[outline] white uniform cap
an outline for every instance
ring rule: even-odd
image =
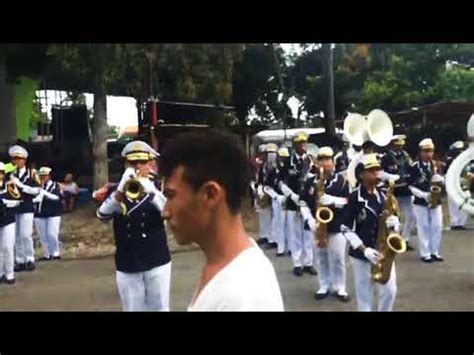
[[[11,146],[8,152],[11,158],[16,157],[18,157],[26,159],[28,158],[28,153],[26,149],[18,145]]]
[[[269,153],[273,152],[276,153],[278,149],[278,146],[276,144],[272,143],[268,143],[266,146],[266,151]]]
[[[260,146],[259,144],[258,151],[260,153],[265,153],[266,151],[266,144],[261,144]]]
[[[450,149],[463,149],[464,147],[464,142],[459,140],[459,141],[454,142],[450,147]]]
[[[400,135],[394,135],[391,140],[392,142],[393,143],[397,145],[405,145],[406,136],[402,134],[398,134]]]
[[[373,168],[379,168],[381,167],[379,159],[377,158],[377,154],[366,154],[361,157],[360,163],[363,164],[364,170],[370,169]]]
[[[129,161],[146,160],[151,160],[159,156],[159,153],[157,152],[145,142],[141,141],[134,141],[127,144],[122,151],[121,156],[125,158]]]
[[[420,149],[434,149],[434,144],[431,138],[426,138],[422,140],[421,140],[419,144]]]
[[[51,173],[52,169],[48,167],[41,167],[38,172],[38,175],[43,176],[49,175]]]
[[[0,162],[0,171],[3,171],[4,173],[5,169],[5,164],[2,162]]]
[[[290,156],[289,151],[287,147],[282,147],[278,149],[278,155],[281,157],[288,157]]]
[[[324,146],[326,147],[321,147],[318,152],[318,158],[320,158],[327,157],[332,158],[334,154],[334,152],[332,148],[328,146]]]

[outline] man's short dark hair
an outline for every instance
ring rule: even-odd
[[[160,160],[160,172],[165,178],[170,176],[177,167],[184,166],[183,179],[196,191],[207,181],[215,181],[225,188],[226,194],[226,201],[232,214],[240,211],[242,198],[246,193],[250,179],[250,162],[240,141],[238,136],[226,132],[214,130],[185,133],[180,135],[166,146]]]

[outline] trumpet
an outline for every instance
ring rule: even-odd
[[[124,189],[125,196],[129,199],[133,201],[137,201],[141,199],[145,194],[143,185],[140,183],[139,178],[135,177],[133,177],[128,180],[129,181],[125,184]]]

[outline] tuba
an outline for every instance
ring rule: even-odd
[[[356,113],[351,113],[344,119],[344,133],[350,143],[357,146],[362,146],[365,142],[370,141],[381,147],[388,145],[393,137],[393,125],[389,116],[383,111],[379,109],[374,109],[366,117]],[[351,188],[354,188],[357,184],[357,179],[355,175],[355,169],[359,162],[363,152],[361,152],[354,157],[348,165],[347,174],[347,179]]]
[[[469,173],[466,168],[474,158],[474,113],[470,118],[467,127],[467,131],[470,142],[468,149],[463,152],[457,157],[454,159],[449,168],[446,175],[446,191],[449,197],[456,205],[459,209],[464,211],[471,215],[474,215],[474,197],[470,191],[471,185]]]
[[[377,264],[371,266],[371,273],[373,281],[382,284],[386,284],[390,278],[391,271],[395,256],[395,255],[406,252],[406,242],[396,231],[387,229],[386,220],[389,215],[399,215],[400,212],[398,202],[393,193],[395,184],[393,180],[390,179],[383,211],[379,221],[378,235],[375,248],[379,253],[381,257]]]
[[[315,217],[318,223],[315,237],[316,241],[316,245],[320,248],[326,248],[328,244],[328,233],[327,228],[328,224],[332,221],[334,217],[334,213],[330,208],[326,206],[322,206],[318,203],[316,208]],[[324,185],[325,181],[325,177],[324,170],[321,166],[319,177],[317,184],[317,192],[318,200],[323,196],[325,192],[325,187]]]

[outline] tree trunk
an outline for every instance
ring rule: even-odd
[[[327,102],[326,109],[324,113],[324,125],[327,133],[335,134],[335,116],[334,93],[333,63],[333,54],[330,43],[322,43],[322,52],[324,59],[324,73]]]
[[[0,59],[0,128],[0,151],[6,151],[8,147],[16,142],[17,136],[15,93],[15,86],[7,83],[7,69],[4,60]]]
[[[93,181],[94,189],[98,189],[106,183],[108,182],[108,172],[107,149],[108,128],[107,119],[107,109],[106,92],[101,73],[99,72],[96,79],[94,92],[93,117],[92,127],[93,143],[93,155],[94,159],[93,166]]]

